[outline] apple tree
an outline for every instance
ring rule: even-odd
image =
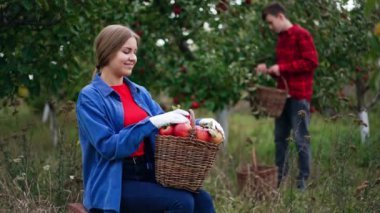
[[[128,25],[142,37],[142,43],[139,53],[139,62],[132,77],[139,83],[147,87],[153,92],[162,90],[178,100],[184,108],[203,106],[214,111],[233,104],[239,100],[241,91],[244,87],[245,74],[249,71],[248,60],[253,51],[247,51],[246,42],[256,43],[251,38],[252,30],[247,31],[252,24],[250,20],[257,18],[248,15],[254,11],[249,2],[242,4],[226,1],[132,1],[128,2],[112,1],[32,1],[22,0],[14,2],[5,2],[0,4],[0,26],[2,30],[0,52],[0,97],[7,105],[9,99],[13,100],[18,90],[20,96],[30,96],[24,100],[40,110],[45,102],[53,103],[65,100],[75,100],[80,89],[90,80],[94,66],[92,45],[96,35],[105,25],[118,23]]]
[[[30,95],[26,100],[35,107],[42,108],[42,103],[66,100],[75,100],[81,87],[90,81],[94,67],[93,41],[98,32],[106,25],[118,23],[128,25],[142,37],[138,55],[139,60],[132,77],[136,82],[145,86],[155,95],[162,91],[184,107],[204,107],[214,112],[223,112],[240,100],[245,90],[252,82],[273,85],[273,81],[255,75],[252,70],[257,63],[273,63],[276,36],[272,33],[261,19],[261,10],[269,1],[198,0],[194,1],[177,0],[165,1],[151,0],[129,1],[34,1],[20,0],[20,1],[0,3],[0,27],[2,32],[0,38],[0,99],[5,100],[13,99],[18,90],[22,96]],[[356,6],[352,11],[342,7],[346,1],[330,0],[300,1],[283,1],[289,12],[289,19],[311,30],[320,58],[320,65],[315,74],[315,93],[312,104],[322,110],[330,108],[336,111],[342,104],[350,106],[355,105],[338,95],[343,86],[358,79],[366,79],[366,74],[369,74],[368,82],[371,90],[376,90],[374,76],[378,76],[373,63],[368,63],[367,53],[373,51],[373,43],[378,44],[378,37],[368,33],[374,26],[376,12],[367,16],[363,15],[363,1],[356,1]]]
[[[253,45],[256,43],[255,38],[254,24],[259,18],[255,11],[257,6],[249,3],[238,4],[231,1],[176,1],[169,4],[159,4],[154,0],[151,5],[144,10],[136,20],[134,29],[138,32],[142,32],[142,47],[140,51],[140,61],[143,60],[133,77],[138,81],[152,82],[153,91],[164,90],[173,100],[174,104],[180,104],[183,108],[194,107],[192,108],[203,107],[217,113],[217,117],[228,135],[228,109],[241,99],[241,94],[245,87],[245,82],[254,62],[255,53]]]
[[[15,106],[20,103],[16,97],[16,93],[35,109],[42,110],[44,105],[51,116],[51,125],[56,126],[55,115],[60,103],[66,100],[75,100],[79,91],[91,78],[91,73],[94,68],[93,41],[98,32],[107,24],[129,22],[129,14],[135,9],[127,4],[114,1],[63,1],[59,0],[47,1],[37,1],[22,0],[18,1],[1,1],[0,6],[0,41],[0,98],[3,106],[10,105]],[[56,128],[53,128],[53,141],[57,140]]]
[[[288,16],[293,23],[297,23],[309,30],[313,36],[316,47],[319,54],[319,66],[315,73],[314,96],[313,95],[312,105],[322,112],[339,113],[339,111],[349,109],[356,111],[362,116],[363,112],[374,106],[378,101],[380,97],[378,69],[373,61],[367,59],[372,52],[378,52],[379,46],[379,39],[372,32],[373,27],[377,17],[379,17],[378,10],[375,2],[371,3],[373,9],[366,17],[364,13],[365,2],[360,0],[354,1],[354,8],[347,8],[347,1],[336,1],[318,0],[316,1],[283,1],[288,10]],[[355,88],[356,92],[355,99],[350,99],[348,94],[343,93],[344,88],[351,85]],[[263,45],[264,50],[258,52],[263,52],[270,45],[264,34],[261,41],[268,44]],[[263,83],[263,79],[257,78],[255,82]],[[373,94],[372,98],[367,96],[369,90]]]

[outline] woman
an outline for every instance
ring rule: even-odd
[[[80,141],[83,155],[84,206],[91,212],[214,212],[213,202],[209,194],[203,190],[198,193],[191,193],[187,191],[163,187],[156,182],[154,176],[154,147],[155,137],[159,128],[165,125],[189,122],[187,118],[188,112],[180,109],[165,113],[153,99],[145,88],[132,82],[128,79],[137,61],[136,51],[138,47],[139,37],[127,27],[119,25],[111,25],[104,28],[97,37],[95,41],[96,64],[97,72],[92,82],[81,90],[77,103],[77,117],[79,128]],[[199,123],[207,123],[223,133],[223,129],[214,119],[200,119]]]

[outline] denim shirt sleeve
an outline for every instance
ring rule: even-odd
[[[149,92],[143,87],[141,87],[142,90],[144,95],[145,101],[147,104],[152,114],[152,116],[164,113],[164,112],[159,104],[155,101],[153,99]]]
[[[83,100],[78,102],[77,109],[77,114],[79,129],[86,137],[87,141],[88,140],[101,156],[107,159],[112,160],[128,157],[131,154],[137,149],[142,140],[156,130],[156,127],[147,118],[133,125],[131,125],[122,129],[117,133],[114,129],[109,117],[100,106],[93,101],[89,100]]]

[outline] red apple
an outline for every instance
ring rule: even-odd
[[[200,105],[197,101],[193,101],[191,104],[191,108],[194,109],[196,109],[200,107]]]
[[[216,5],[216,9],[219,13],[224,12],[228,10],[228,6],[229,4],[227,0],[222,0]]]
[[[173,98],[173,103],[177,105],[178,103],[179,105],[180,100],[179,102],[179,97],[177,96]]]
[[[136,30],[136,34],[140,37],[142,37],[144,33],[142,30],[138,30],[137,32]]]
[[[174,126],[174,134],[175,136],[184,137],[189,137],[191,133],[192,128],[190,124],[191,123],[181,123]]]
[[[216,130],[210,129],[209,132],[211,136],[211,142],[218,144],[222,142],[223,142],[224,139],[223,138],[222,132],[221,134],[220,132]]]
[[[174,132],[173,126],[169,125],[168,126],[164,126],[159,129],[159,134],[162,135],[173,135],[173,130]]]
[[[176,4],[174,4],[172,8],[172,12],[173,11],[175,15],[179,15],[180,14],[182,9],[180,5]]]
[[[197,138],[198,139],[202,141],[209,142],[211,141],[211,136],[207,128],[203,128],[203,127],[197,125],[195,128],[196,133],[195,131],[195,133]]]
[[[356,72],[362,72],[362,68],[360,66],[356,66],[355,69]]]

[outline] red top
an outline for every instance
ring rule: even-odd
[[[311,101],[313,90],[313,81],[314,71],[318,65],[318,54],[314,45],[313,39],[310,33],[305,29],[298,25],[294,25],[286,31],[279,33],[278,36],[276,51],[276,59],[279,66],[280,74],[286,79],[289,89],[289,94],[297,100],[305,99]],[[277,81],[278,88],[284,89],[285,87],[280,77]]]
[[[124,115],[124,125],[125,127],[131,124],[134,124],[144,119],[148,116],[146,112],[140,107],[137,105],[132,96],[129,87],[125,84],[123,83],[122,85],[112,86],[112,87],[120,96],[123,107]],[[144,142],[142,141],[137,151],[130,155],[131,156],[140,156],[144,155]]]

